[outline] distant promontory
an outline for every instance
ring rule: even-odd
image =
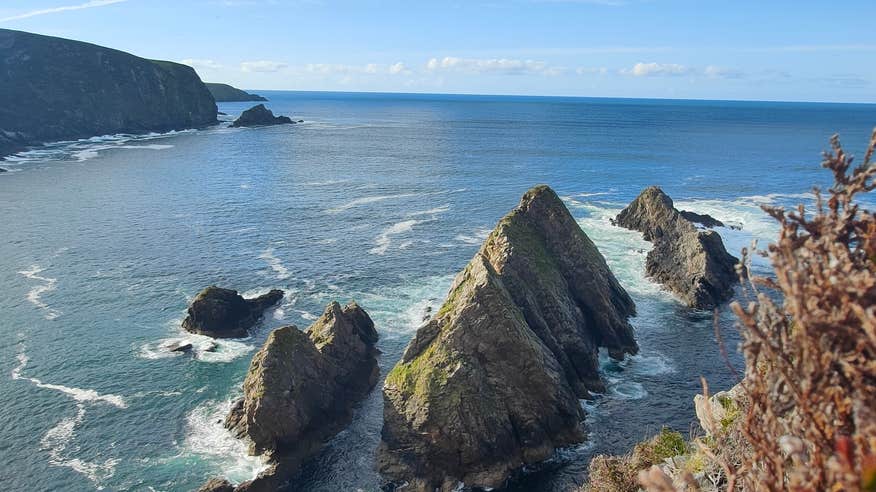
[[[22,150],[28,146],[54,141],[84,138],[105,134],[162,132],[208,126],[217,123],[217,108],[213,97],[192,67],[172,62],[148,60],[120,51],[83,42],[4,29],[0,29],[0,148],[0,157]]]
[[[219,83],[205,83],[208,89],[211,93],[216,102],[239,102],[262,101],[268,101],[265,97],[247,92],[227,84]]]

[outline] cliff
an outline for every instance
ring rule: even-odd
[[[468,487],[501,488],[514,469],[549,458],[557,448],[584,440],[583,411],[577,399],[603,387],[598,371],[597,350],[603,346],[616,358],[638,350],[627,318],[635,313],[634,304],[612,274],[602,256],[551,188],[539,185],[526,193],[518,206],[500,222],[473,259],[455,279],[446,300],[433,319],[420,328],[400,361],[387,376],[384,388],[384,425],[378,459],[379,470],[395,483],[409,483],[412,490],[454,490],[460,481]]]
[[[738,259],[727,253],[720,235],[714,231],[700,230],[694,225],[694,221],[706,225],[717,225],[721,223],[710,217],[676,210],[670,197],[658,187],[653,186],[646,189],[617,216],[616,224],[626,228],[642,232],[645,239],[654,244],[646,259],[646,272],[648,276],[665,285],[677,295],[690,307],[705,309],[714,307],[730,298],[738,278],[735,269]]]
[[[206,86],[216,102],[238,102],[261,101],[267,101],[267,99],[257,94],[251,94],[227,84],[219,83],[205,83]]]
[[[85,138],[102,134],[159,132],[203,127],[216,123],[217,108],[212,96],[191,67],[171,62],[147,60],[127,53],[87,43],[0,28],[0,157],[30,146],[52,141]]]

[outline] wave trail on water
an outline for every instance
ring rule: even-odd
[[[110,458],[101,462],[89,462],[72,455],[77,448],[74,443],[76,428],[84,421],[87,411],[86,404],[108,404],[121,409],[127,408],[127,403],[122,396],[110,394],[102,394],[92,389],[84,389],[55,384],[45,383],[39,379],[22,375],[29,361],[23,341],[19,343],[18,364],[11,372],[12,379],[27,381],[39,388],[57,391],[73,399],[76,403],[76,415],[61,420],[44,435],[40,442],[41,448],[49,454],[49,463],[55,466],[67,467],[83,475],[93,482],[98,490],[105,488],[100,484],[114,475],[115,467],[120,460]]]
[[[56,289],[57,279],[39,275],[45,269],[35,264],[30,269],[17,272],[30,280],[35,280],[41,282],[41,284],[33,287],[26,295],[27,301],[44,311],[44,317],[48,320],[54,320],[62,313],[52,308],[42,300],[42,295]]]

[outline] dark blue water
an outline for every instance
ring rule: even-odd
[[[690,312],[641,274],[648,245],[635,234],[612,226],[608,220],[646,185],[660,184],[681,206],[741,225],[742,231],[721,230],[731,252],[737,251],[754,237],[767,242],[777,230],[757,205],[808,202],[812,184],[829,184],[819,156],[832,132],[840,132],[849,149],[862,150],[876,119],[876,105],[859,105],[268,92],[271,109],[307,121],[300,125],[253,129],[223,128],[135,138],[115,136],[55,145],[12,158],[0,178],[0,273],[5,294],[0,299],[0,387],[4,402],[0,415],[0,480],[7,488],[29,490],[191,490],[209,477],[224,474],[237,481],[249,478],[262,466],[218,424],[239,389],[251,357],[273,327],[291,323],[305,328],[330,300],[356,299],[374,316],[381,338],[383,373],[396,362],[427,307],[440,305],[453,276],[472,256],[487,233],[531,185],[547,182],[557,190],[638,304],[639,315],[634,321],[643,353],[620,364],[604,361],[609,392],[588,406],[591,440],[518,483],[519,490],[567,490],[583,479],[588,458],[596,452],[619,452],[665,425],[687,432],[693,419],[692,399],[704,375],[716,390],[735,382],[720,355],[710,313]],[[182,333],[178,327],[188,301],[203,287],[213,283],[252,293],[282,287],[288,295],[248,340],[223,341],[215,354],[201,350],[208,341]],[[352,425],[306,468],[296,487],[301,490],[374,490],[380,482],[372,467],[381,425],[382,399],[377,390],[360,407]],[[740,365],[731,313],[723,311],[719,322],[733,362]],[[198,347],[194,356],[169,354],[162,346],[185,337]],[[233,116],[250,105],[236,102],[219,108]]]

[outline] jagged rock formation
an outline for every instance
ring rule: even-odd
[[[212,96],[191,67],[171,62],[147,60],[127,53],[83,42],[4,29],[0,29],[0,147],[0,157],[27,147],[51,141],[84,138],[105,134],[158,132],[203,127],[217,123],[217,108]]]
[[[283,291],[275,289],[264,295],[251,299],[245,299],[234,290],[210,286],[199,293],[192,302],[187,311],[187,316],[182,323],[183,329],[192,333],[210,336],[216,338],[241,338],[248,336],[248,331],[261,317],[264,311],[281,300],[284,295]]]
[[[265,107],[264,104],[260,104],[245,111],[232,123],[231,127],[245,127],[288,124],[296,123],[290,118],[286,116],[274,116],[273,112]]]
[[[663,284],[679,296],[688,306],[703,309],[711,308],[729,299],[732,295],[734,286],[738,278],[735,269],[738,259],[727,253],[720,236],[717,232],[700,230],[684,214],[675,209],[671,198],[658,187],[653,186],[646,189],[616,217],[617,225],[643,233],[645,239],[654,244],[646,259],[646,272],[648,276]]]
[[[217,478],[213,478],[209,480],[199,488],[198,488],[196,492],[234,492],[235,488],[228,480],[224,479]]]
[[[549,458],[557,448],[584,440],[583,413],[578,398],[603,387],[598,374],[597,349],[605,346],[615,358],[638,350],[627,318],[635,313],[634,304],[610,271],[602,256],[550,187],[537,186],[526,193],[517,208],[502,219],[476,255],[454,281],[445,303],[414,337],[401,360],[388,375],[384,388],[384,425],[378,459],[379,470],[396,483],[409,483],[407,490],[453,490],[460,481],[471,487],[501,487],[513,469]]]
[[[368,314],[353,301],[343,308],[333,301],[319,319],[304,332],[293,326],[284,326],[273,331],[260,351],[254,356],[244,383],[244,397],[235,404],[225,421],[225,426],[240,438],[247,440],[251,454],[267,454],[271,460],[270,468],[253,481],[243,483],[234,490],[276,490],[289,480],[303,461],[317,452],[325,442],[349,423],[352,417],[352,409],[375,385],[379,375],[376,345],[378,335]]]
[[[699,224],[707,228],[724,227],[725,224],[719,220],[707,214],[699,214],[694,212],[682,210],[679,212],[681,216],[690,222]]]
[[[260,101],[267,101],[267,99],[259,95],[246,92],[227,84],[219,83],[205,83],[206,86],[216,102],[237,102]]]

